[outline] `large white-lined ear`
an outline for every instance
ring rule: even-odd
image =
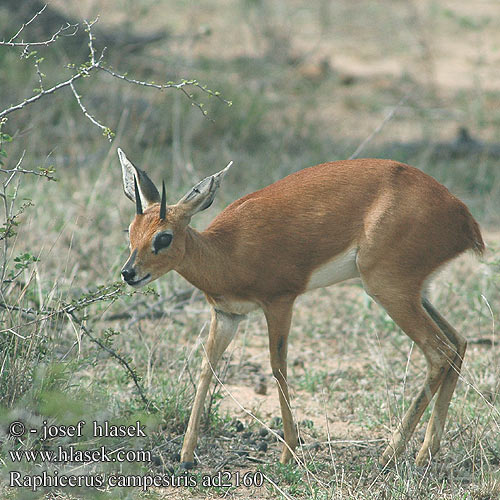
[[[150,205],[160,202],[160,195],[154,184],[144,171],[133,165],[122,150],[118,147],[117,151],[122,169],[122,174],[123,186],[125,194],[131,201],[136,202],[134,182],[134,178],[136,179],[142,207],[146,208]]]
[[[222,180],[233,164],[233,160],[222,170],[215,174],[205,178],[194,186],[177,204],[177,206],[181,206],[185,211],[186,215],[190,217],[195,214],[209,207],[213,202],[217,190],[220,186]]]

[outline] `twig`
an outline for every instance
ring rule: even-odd
[[[43,13],[47,6],[47,4],[42,7],[40,11],[36,12],[32,18],[21,26],[19,30],[7,41],[4,40],[0,41],[0,46],[17,47],[25,47],[22,56],[26,55],[29,48],[33,46],[47,46],[56,41],[58,37],[70,28],[75,28],[74,32],[65,36],[73,36],[78,31],[78,25],[67,23],[59,28],[56,32],[52,34],[51,38],[44,41],[32,42],[24,42],[26,41],[15,42],[14,40],[19,37],[22,31]]]
[[[35,62],[35,66],[39,82],[40,88],[39,86],[40,91],[43,91],[44,90],[43,83],[43,78],[45,75],[41,72],[40,65],[41,59],[37,59]]]
[[[3,183],[4,189],[8,186],[14,177],[18,173],[36,175],[41,177],[45,177],[49,180],[56,181],[55,177],[48,175],[53,172],[49,169],[39,169],[39,171],[30,170],[22,169],[20,167],[24,159],[27,150],[23,150],[23,152],[15,167],[11,169],[0,168],[0,173],[11,174],[7,180]],[[12,204],[11,209],[12,211],[13,206]]]
[[[114,300],[119,297],[122,290],[122,284],[112,284],[111,286],[98,291],[94,296],[87,296],[70,304],[65,304],[60,308],[56,310],[50,309],[39,311],[9,305],[4,302],[0,302],[0,307],[10,311],[17,311],[28,316],[35,316],[35,319],[23,325],[43,321],[55,316],[66,315],[73,319],[90,339],[93,342],[110,354],[113,357],[126,369],[133,381],[143,402],[148,406],[152,403],[148,400],[136,374],[130,365],[126,360],[110,347],[93,335],[91,329],[86,327],[83,319],[78,317],[76,312],[95,302],[105,300]],[[40,314],[46,315],[41,318],[36,318]],[[12,329],[6,329],[1,332],[10,331]]]
[[[77,92],[72,81],[70,87],[83,113],[92,123],[98,127],[103,130],[103,134],[107,137],[110,142],[112,141],[114,135],[110,128],[103,125],[99,122],[88,112],[86,108],[83,104],[81,100],[81,96]]]
[[[0,118],[1,118],[15,111],[17,111],[31,104],[48,95],[52,94],[57,91],[65,87],[69,86],[75,81],[84,76],[89,76],[87,75],[96,68],[91,66],[83,69],[74,75],[69,79],[63,82],[61,82],[46,90],[43,90],[37,94],[27,99],[16,105],[14,105],[0,112]]]
[[[84,22],[86,26],[86,30],[88,33],[89,40],[90,60],[90,61],[93,66],[96,62],[95,57],[95,49],[93,44],[94,38],[91,29],[94,24],[98,21],[99,17],[97,17],[94,21],[90,22],[89,23],[86,19]]]
[[[75,35],[78,30],[78,25],[68,23],[62,26],[55,32],[52,35],[49,39],[43,41],[33,42],[24,42],[26,41],[14,42],[13,40],[18,37],[22,30],[36,18],[46,7],[46,4],[43,9],[38,13],[28,22],[22,25],[21,29],[8,41],[2,40],[0,42],[0,46],[17,47],[24,47],[23,56],[30,47],[43,46],[48,46],[56,41],[60,35],[69,36]],[[65,32],[71,28],[75,28],[73,32],[66,34]]]
[[[118,73],[104,66],[100,66],[100,69],[108,73],[116,78],[121,79],[129,83],[142,86],[155,88],[159,90],[170,89],[170,88],[179,89],[190,86],[196,87],[200,90],[209,95],[217,98],[227,105],[231,105],[233,103],[221,97],[219,92],[210,90],[205,86],[200,84],[196,79],[184,80],[178,83],[172,82],[168,82],[165,84],[159,84],[152,82],[140,81]]]
[[[16,173],[19,169],[24,159],[27,150],[23,150],[23,152],[16,165],[13,169],[7,170],[6,172],[11,174],[7,180],[3,183],[3,185],[4,191],[7,188],[14,177]],[[12,209],[12,204],[10,208]]]
[[[103,135],[107,137],[110,142],[112,141],[114,134],[109,127],[107,127],[98,121],[89,113],[81,100],[81,96],[77,92],[72,81],[70,87],[83,114],[95,125],[103,131]],[[94,21],[90,22],[85,20],[86,30],[88,33],[89,43],[88,43],[90,54],[90,66],[96,68],[100,66],[105,50],[104,48],[98,61],[96,58],[96,52],[94,46],[94,38],[91,29],[94,24],[98,21],[98,17]]]
[[[27,201],[22,205],[20,207],[16,213],[11,215],[9,213],[6,218],[6,221],[3,226],[3,231],[0,235],[0,241],[8,238],[14,235],[11,231],[17,224],[15,221],[19,216],[23,214],[26,209],[27,208],[34,205],[31,201]],[[1,282],[5,281],[3,275]],[[14,281],[15,277],[11,280]],[[15,276],[17,277],[20,273]],[[4,195],[1,196],[4,198]]]
[[[82,309],[93,303],[106,300],[114,300],[121,296],[122,292],[122,283],[118,283],[104,287],[90,297],[87,296],[72,303],[65,303],[58,309],[49,308],[40,310],[36,310],[31,308],[22,308],[18,306],[9,305],[5,302],[0,302],[0,307],[1,307],[9,311],[17,311],[27,316],[36,317],[23,325],[23,326],[27,326],[31,324],[38,323],[53,318],[57,318],[65,314],[71,314],[71,313]],[[0,333],[7,331],[5,328]],[[42,315],[41,318],[37,316]]]
[[[80,78],[88,76],[94,70],[99,67],[102,62],[105,51],[105,47],[100,56],[96,61],[95,56],[95,51],[93,47],[93,37],[90,28],[96,21],[91,23],[87,23],[89,35],[89,46],[91,53],[91,59],[89,63],[81,65],[79,71],[69,79],[65,81],[55,85],[49,89],[45,90],[41,87],[40,92],[18,104],[10,107],[0,112],[0,119],[9,114],[15,111],[17,111],[35,102],[43,97],[51,94],[67,86],[72,86],[74,82]]]
[[[16,306],[11,306],[2,301],[0,307],[9,311],[17,311],[29,317],[35,317],[35,319],[23,325],[40,322],[55,316],[66,315],[78,324],[81,329],[91,341],[103,349],[119,362],[129,375],[134,383],[139,394],[144,404],[148,406],[152,405],[156,407],[147,397],[137,375],[126,359],[119,354],[104,342],[94,336],[91,329],[84,325],[84,319],[77,316],[76,311],[80,310],[95,302],[105,300],[114,300],[119,297],[122,289],[122,284],[114,284],[104,290],[100,290],[94,296],[85,296],[81,299],[71,304],[63,304],[58,310],[50,309],[40,311]],[[1,331],[8,332],[18,335],[16,332],[9,328]],[[43,317],[38,317],[41,313]]]
[[[393,117],[397,111],[401,108],[408,99],[412,92],[409,92],[399,101],[397,105],[393,107],[383,120],[368,137],[363,140],[362,142],[354,152],[349,158],[350,159],[357,158],[366,145],[370,143],[371,141],[384,127]]]
[[[23,23],[21,27],[16,33],[13,37],[11,37],[8,43],[12,43],[20,34],[24,29],[24,28],[32,23],[36,18],[42,14],[45,9],[46,9],[47,5],[44,5],[40,11],[36,12],[34,16],[28,21],[25,23]]]
[[[230,107],[233,102],[222,98],[218,91],[213,91],[202,85],[196,79],[188,80],[183,80],[177,83],[173,82],[168,82],[165,84],[159,84],[152,82],[140,81],[118,73],[102,65],[98,68],[114,77],[135,85],[153,88],[161,91],[167,89],[176,89],[181,91],[191,101],[192,105],[197,107],[205,117],[208,117],[208,113],[203,107],[203,103],[200,103],[195,100],[193,95],[186,91],[186,87],[195,87],[212,97],[215,97]]]
[[[34,175],[47,178],[49,180],[56,181],[57,179],[49,174],[51,173],[51,170],[41,168],[39,171],[20,169],[21,168],[7,169],[0,168],[0,172],[3,173],[18,173]]]
[[[144,391],[142,387],[134,370],[130,366],[126,359],[125,359],[104,343],[97,338],[92,335],[90,330],[83,324],[83,320],[77,317],[74,311],[68,312],[68,313],[80,326],[82,330],[90,339],[93,342],[110,354],[113,357],[124,367],[129,374],[132,379],[143,402],[147,406],[151,405],[149,399],[145,396]]]
[[[193,86],[211,97],[215,97],[231,107],[232,102],[222,98],[218,91],[212,91],[194,79],[177,82],[169,82],[162,84],[137,80],[118,73],[102,65],[103,58],[106,48],[104,48],[99,58],[96,58],[96,51],[94,45],[94,37],[92,33],[92,26],[98,21],[97,17],[93,22],[84,21],[89,39],[89,61],[79,67],[79,71],[67,80],[59,83],[48,89],[43,89],[42,74],[37,61],[35,64],[40,84],[40,88],[37,94],[25,99],[21,102],[6,109],[0,111],[0,119],[33,103],[46,96],[54,93],[66,87],[70,87],[83,113],[92,123],[100,128],[111,142],[113,134],[110,128],[105,126],[96,120],[88,111],[83,104],[74,86],[74,82],[83,77],[89,76],[92,71],[99,69],[114,77],[132,84],[147,87],[155,88],[159,90],[170,89],[180,90],[203,115],[208,118],[208,113],[204,108],[204,104],[196,101],[193,95],[186,90]],[[7,42],[3,41],[0,45],[15,46],[23,46],[26,52],[29,46],[40,45],[47,45],[53,41],[73,24],[62,27],[53,35],[51,39],[44,42],[14,42],[15,38],[21,33],[22,29],[33,21],[45,9],[42,9]]]
[[[384,442],[385,442],[385,438],[381,438],[379,439],[357,440],[332,440],[328,439],[327,441],[323,441],[319,443],[324,444],[328,444],[329,446],[334,445],[347,445],[364,447],[371,443]]]

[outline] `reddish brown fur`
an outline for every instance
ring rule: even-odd
[[[442,264],[467,249],[483,249],[484,245],[477,225],[465,205],[439,183],[416,168],[385,160],[353,160],[323,164],[302,170],[234,202],[218,215],[202,234],[190,231],[194,246],[201,242],[211,249],[210,278],[206,280],[192,276],[188,268],[203,273],[200,255],[193,255],[193,262],[183,263],[179,269],[180,273],[210,295],[229,295],[243,299],[264,301],[285,293],[298,294],[304,292],[309,277],[313,270],[351,246],[393,246],[396,241],[404,243],[397,261],[397,272],[418,268],[423,279]],[[372,220],[372,213],[377,213],[377,221]]]
[[[131,248],[137,250],[136,267],[141,275],[150,273],[153,280],[173,268],[204,292],[214,308],[207,348],[207,354],[183,448],[182,460],[192,461],[197,438],[200,416],[213,368],[230,341],[240,318],[239,302],[252,302],[265,311],[269,332],[272,370],[279,384],[286,445],[282,457],[285,462],[292,456],[297,438],[290,410],[286,377],[286,343],[294,299],[305,291],[312,273],[348,249],[355,249],[357,269],[367,292],[379,302],[425,354],[429,367],[426,383],[412,404],[382,457],[383,464],[401,453],[432,396],[438,391],[435,407],[417,463],[422,463],[438,450],[449,403],[457,380],[466,345],[465,341],[421,295],[423,284],[432,273],[446,262],[468,249],[481,253],[484,245],[478,225],[465,205],[434,179],[414,167],[387,160],[366,159],[327,163],[302,170],[234,202],[216,217],[207,229],[200,233],[188,226],[192,208],[188,202],[170,206],[164,221],[158,220],[159,204],[153,205],[135,219],[130,228]],[[170,247],[156,256],[151,250],[151,240],[156,231],[170,229],[174,236]]]

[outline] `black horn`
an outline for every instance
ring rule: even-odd
[[[136,213],[139,215],[143,214],[143,212],[140,195],[136,177],[134,176],[134,187],[135,193],[136,209]]]
[[[166,195],[165,184],[163,180],[162,183],[162,193],[160,207],[160,220],[164,220],[166,216]]]

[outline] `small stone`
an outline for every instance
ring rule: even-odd
[[[259,436],[262,437],[266,437],[268,435],[269,431],[265,428],[261,428],[259,431]]]
[[[264,452],[266,452],[268,448],[268,446],[267,442],[263,441],[259,443],[257,447],[257,451]]]

